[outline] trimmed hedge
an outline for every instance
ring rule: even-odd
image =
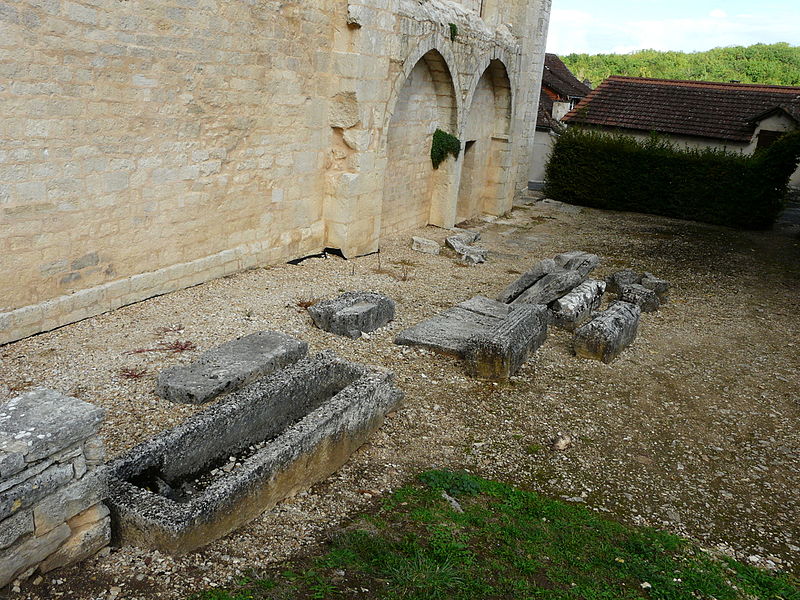
[[[571,126],[560,136],[555,144],[547,165],[545,193],[555,200],[596,208],[647,213],[749,229],[769,229],[784,206],[789,179],[800,161],[800,132],[787,133],[769,147],[750,156],[715,149],[687,150],[677,148],[669,142],[654,135],[643,141],[619,134],[612,134]]]

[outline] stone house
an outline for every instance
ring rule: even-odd
[[[526,188],[551,0],[126,0],[0,0],[0,308],[0,344],[151,297],[252,267],[289,260],[335,247],[349,258],[378,250],[384,236],[428,224],[447,227],[480,213],[501,214],[509,209],[515,192]],[[430,158],[431,138],[436,128],[460,138],[462,153],[433,170]]]
[[[772,143],[782,134],[800,128],[800,87],[673,80],[613,76],[608,78],[561,120],[568,125],[583,125],[622,133],[644,139],[653,132],[663,135],[680,146],[690,148],[702,148],[711,147],[749,154]],[[800,169],[792,176],[791,185],[800,187]]]
[[[556,54],[547,53],[545,57],[534,142],[534,152],[529,175],[529,188],[534,189],[541,189],[544,183],[545,169],[553,144],[555,135],[561,126],[560,120],[592,91],[587,82],[580,82]]]

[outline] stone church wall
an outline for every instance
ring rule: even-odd
[[[495,140],[485,177],[490,189],[468,210],[499,214],[509,209],[514,191],[525,187],[551,0],[464,0],[287,0],[0,0],[0,344],[151,297],[252,267],[288,260],[335,246],[351,257],[379,249],[381,236],[430,223],[449,227],[455,223],[464,159],[449,160],[434,172],[428,159],[431,133],[438,127],[462,137],[477,84],[488,67],[504,72],[511,90],[505,136]]]

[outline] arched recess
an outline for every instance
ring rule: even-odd
[[[455,135],[458,125],[458,108],[453,79],[444,57],[435,49],[424,54],[409,73],[397,97],[386,134],[386,166],[381,218],[381,236],[426,225],[431,221],[431,211],[442,201],[450,187],[453,161],[447,160],[437,171],[432,168],[430,153],[433,132],[439,128]]]
[[[464,151],[456,214],[456,222],[463,221],[482,213],[499,214],[505,211],[509,195],[513,189],[511,178],[511,151],[510,138],[512,118],[512,92],[510,80],[505,65],[499,60],[493,59],[478,81],[468,111],[463,133]]]

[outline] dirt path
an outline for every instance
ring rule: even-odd
[[[407,396],[403,407],[389,417],[384,428],[334,476],[199,552],[177,559],[128,547],[23,586],[22,597],[134,598],[183,597],[189,591],[283,558],[324,538],[325,531],[375,502],[374,496],[401,485],[420,470],[441,466],[459,467],[558,497],[571,498],[627,522],[661,527],[747,560],[800,573],[800,285],[800,239],[792,232],[743,232],[649,216],[588,210],[569,212],[539,206],[517,208],[510,217],[491,223],[474,223],[492,253],[488,264],[464,268],[453,257],[421,255],[408,249],[410,233],[389,241],[381,254],[348,261],[330,258],[252,271],[144,302],[0,349],[0,381],[14,390],[42,384],[108,408],[103,433],[112,456],[180,421],[197,409],[165,403],[152,393],[156,371],[234,337],[262,329],[278,329],[308,340],[314,352],[330,347],[349,359],[391,367]],[[673,282],[672,301],[657,314],[644,315],[638,341],[611,366],[572,357],[569,334],[556,331],[509,386],[497,386],[467,379],[458,360],[391,344],[396,332],[475,294],[494,295],[535,261],[572,248],[595,252],[604,259],[598,278],[625,267],[652,272]],[[347,340],[316,330],[297,301],[329,297],[353,288],[385,292],[398,302],[398,321],[366,340]],[[126,351],[176,339],[191,340],[199,349],[179,356],[155,353],[128,355]],[[558,432],[571,432],[578,442],[566,452],[550,452],[548,442]],[[148,370],[142,379],[126,379],[119,374],[123,367]],[[428,228],[413,233],[443,240],[445,231]],[[157,331],[181,323],[181,332]]]

